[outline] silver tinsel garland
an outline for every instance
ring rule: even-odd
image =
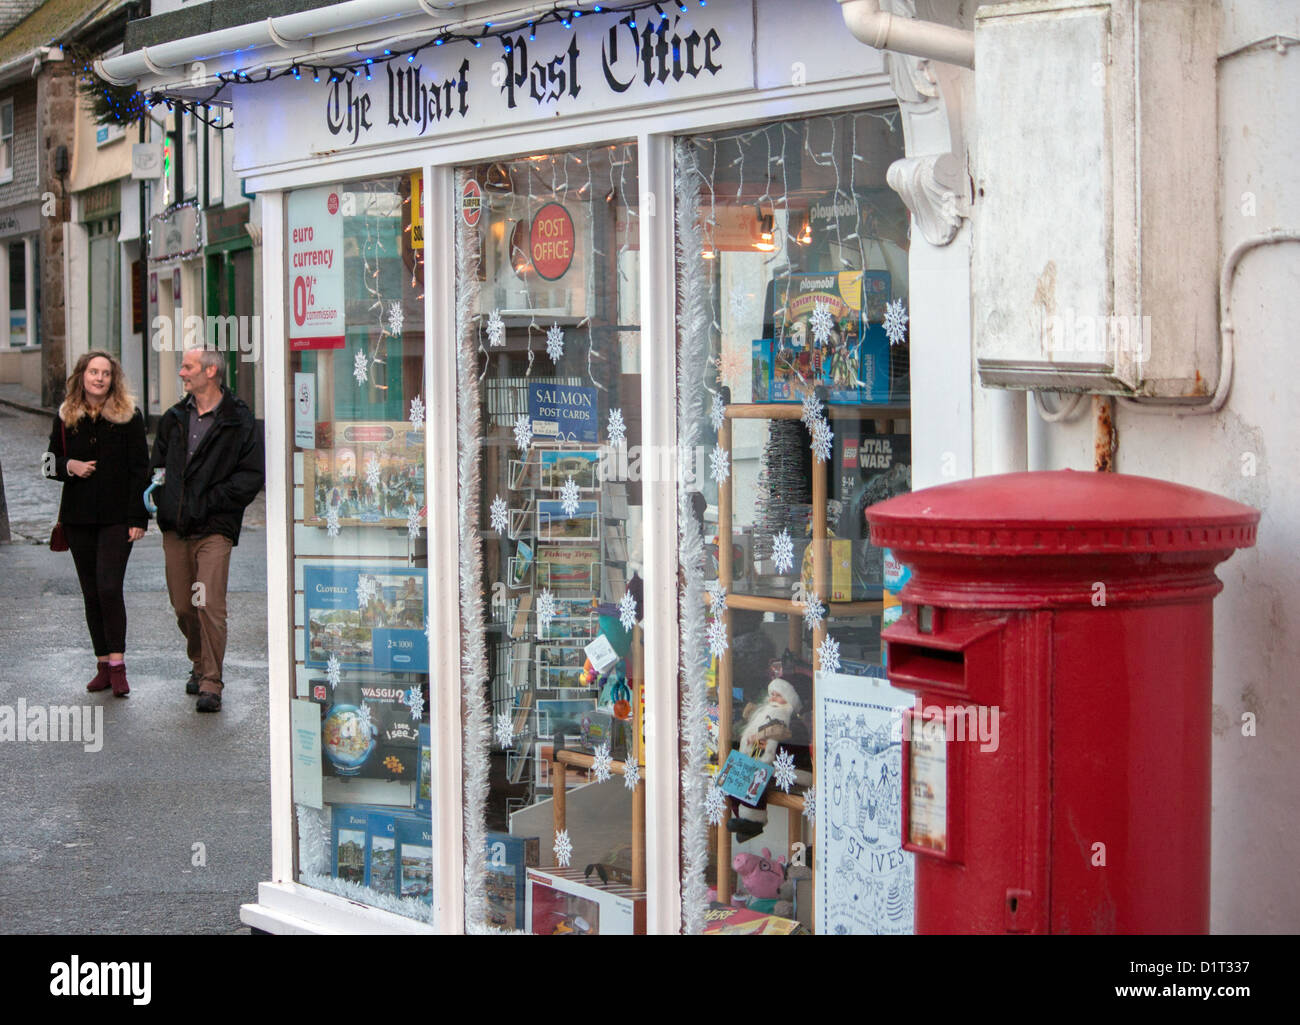
[[[479,296],[477,273],[479,238],[477,228],[466,224],[464,218],[456,218],[456,323],[458,390],[459,576],[461,623],[461,681],[463,736],[464,913],[466,931],[477,932],[484,926],[486,915],[486,806],[492,728],[485,693],[487,682],[486,629],[481,591],[482,555],[477,525],[479,508],[481,424],[476,333],[472,318]],[[461,195],[470,177],[467,170],[457,173],[456,194]]]
[[[679,605],[681,657],[680,741],[682,748],[682,929],[686,935],[702,934],[708,899],[706,879],[708,826],[704,804],[707,758],[707,650],[703,609],[705,554],[702,532],[693,508],[690,485],[694,454],[701,440],[701,424],[705,421],[705,387],[695,374],[681,371],[678,376],[678,450],[680,454],[678,489],[679,559],[683,579]],[[690,141],[679,141],[676,146],[677,287],[680,306],[678,368],[703,367],[709,356],[708,278],[699,272],[702,246],[699,218],[701,176],[695,151]]]

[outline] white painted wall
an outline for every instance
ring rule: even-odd
[[[1300,692],[1297,687],[1300,650],[1300,468],[1291,454],[1300,435],[1300,350],[1295,343],[1296,294],[1300,294],[1300,245],[1290,243],[1255,250],[1240,263],[1230,305],[1236,327],[1236,369],[1229,401],[1219,414],[1178,418],[1117,408],[1117,470],[1200,487],[1261,509],[1258,547],[1236,553],[1218,572],[1225,586],[1215,605],[1214,676],[1212,927],[1213,932],[1300,932],[1300,876],[1293,863],[1300,837]],[[1269,47],[1219,59],[1219,238],[1203,240],[1223,257],[1239,240],[1271,228],[1300,228],[1300,46],[1281,53]],[[1223,55],[1266,36],[1300,37],[1300,7],[1291,0],[1222,0],[1222,25],[1217,52]],[[1028,434],[1032,468],[1093,468],[1093,426],[1086,407],[1082,417],[1061,425],[1032,424]],[[979,454],[992,439],[991,391],[975,385],[975,448]],[[1254,714],[1256,736],[1242,736],[1242,716]],[[1186,202],[1206,202],[1208,197],[1186,196]]]

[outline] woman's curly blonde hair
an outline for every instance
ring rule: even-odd
[[[124,424],[129,422],[135,414],[136,403],[124,370],[118,360],[111,354],[102,350],[90,350],[80,357],[66,383],[66,397],[59,409],[59,416],[67,427],[72,427],[84,416],[94,417],[100,415],[113,424]],[[104,358],[111,364],[112,378],[109,391],[102,405],[97,410],[88,402],[84,387],[84,376],[89,363],[96,358]]]

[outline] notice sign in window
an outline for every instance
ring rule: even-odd
[[[345,335],[343,225],[339,191],[334,185],[291,192],[288,202],[288,280],[290,305],[289,336],[291,351],[343,348]]]
[[[947,752],[945,724],[940,720],[936,722],[927,721],[922,728],[914,728],[910,746],[909,769],[909,843],[939,852],[946,852],[948,848],[947,823]]]

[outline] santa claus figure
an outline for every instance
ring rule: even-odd
[[[770,765],[775,762],[780,745],[790,740],[793,734],[791,727],[794,716],[801,710],[801,702],[792,684],[779,676],[768,683],[766,700],[756,706],[746,706],[746,716],[739,747],[741,753]],[[760,797],[756,808],[732,800],[733,817],[728,823],[728,829],[742,840],[747,840],[761,833],[767,821],[766,800]]]

